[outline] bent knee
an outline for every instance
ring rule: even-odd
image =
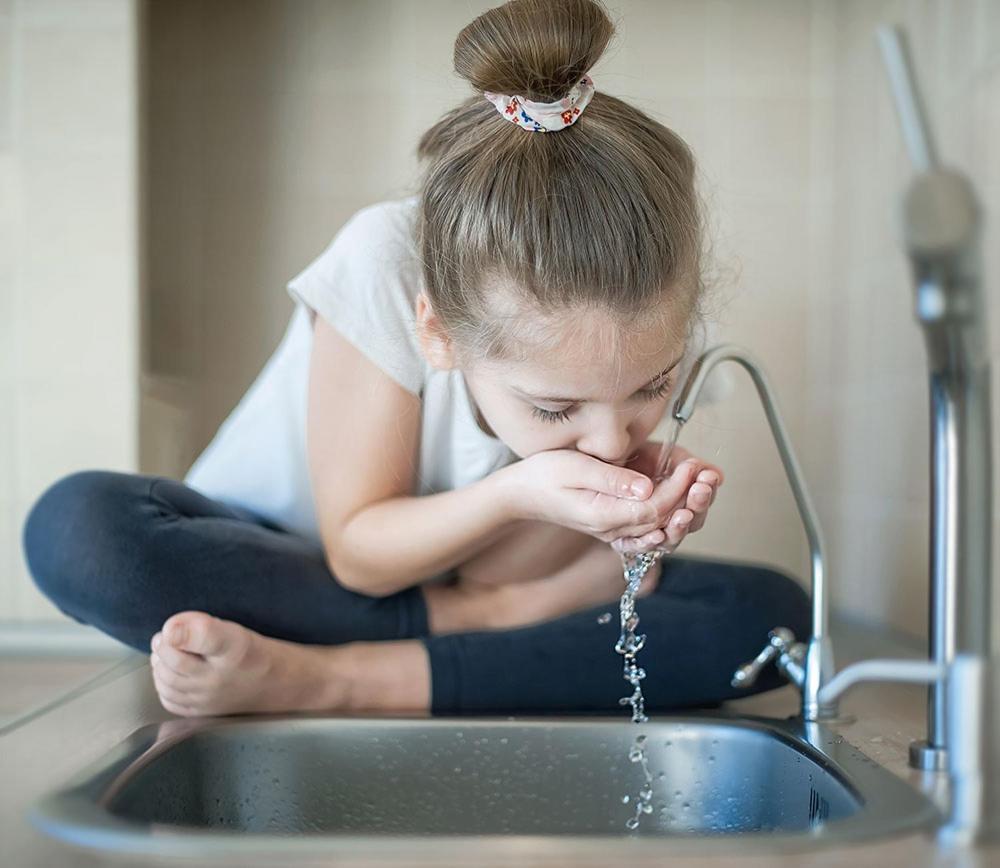
[[[772,627],[782,626],[791,629],[799,639],[806,641],[811,629],[811,608],[809,595],[797,579],[777,568],[763,565],[749,568],[746,606],[755,613],[762,623],[767,622],[769,631]]]
[[[112,577],[117,552],[128,545],[135,518],[135,502],[149,486],[149,477],[116,471],[94,469],[76,471],[58,479],[42,492],[28,512],[22,530],[22,549],[31,576],[41,591],[65,611],[74,610],[79,599],[94,594],[96,584]]]
[[[676,559],[666,577],[666,593],[693,599],[726,622],[739,625],[739,632],[747,631],[749,635],[760,636],[765,643],[768,631],[777,626],[789,627],[799,637],[807,637],[811,624],[811,609],[809,597],[801,583],[788,573],[770,564],[755,562],[705,560],[701,559]]]

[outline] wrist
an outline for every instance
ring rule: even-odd
[[[479,482],[488,490],[490,503],[494,509],[498,510],[500,517],[506,522],[536,518],[528,507],[525,495],[525,487],[520,481],[520,469],[517,463],[504,466],[485,477]]]

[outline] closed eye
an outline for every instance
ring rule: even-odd
[[[550,411],[533,405],[532,410],[533,417],[549,422],[563,422],[568,421],[571,407],[558,411]]]
[[[661,397],[669,392],[673,384],[672,378],[668,378],[660,382],[657,386],[647,389],[640,390],[637,394],[645,400],[651,401]]]
[[[567,422],[574,407],[570,407],[557,411],[552,411],[536,406],[532,406],[532,416],[547,422]],[[640,390],[636,393],[636,397],[646,401],[652,401],[662,397],[669,392],[673,384],[673,379],[668,377],[654,387]]]

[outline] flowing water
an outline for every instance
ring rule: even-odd
[[[622,555],[625,590],[620,599],[620,636],[614,647],[616,652],[623,655],[623,677],[632,686],[632,694],[619,699],[619,705],[631,705],[633,723],[649,722],[644,710],[644,697],[640,686],[646,672],[637,664],[636,655],[645,645],[646,635],[635,633],[640,621],[636,606],[636,595],[647,572],[664,555],[673,550],[665,541],[659,549],[649,552]],[[629,762],[641,764],[644,781],[635,801],[635,815],[626,821],[626,826],[630,831],[638,828],[642,815],[652,813],[653,788],[644,745],[647,736],[639,734],[629,753]],[[676,443],[683,423],[671,416],[669,434],[661,449],[653,477],[654,485],[668,475],[670,456]],[[628,804],[632,799],[626,794],[622,802]]]
[[[644,782],[635,800],[635,815],[628,819],[625,824],[630,831],[638,828],[642,815],[652,813],[653,809],[652,801],[653,797],[652,775],[649,769],[644,744],[647,737],[643,734],[639,734],[636,739],[634,744],[629,753],[630,762],[640,764],[644,777]],[[629,802],[630,797],[626,795],[623,799],[624,804]]]
[[[633,687],[632,694],[619,700],[620,705],[630,705],[632,709],[632,721],[638,723],[649,721],[644,712],[644,700],[640,682],[645,676],[644,670],[638,666],[636,655],[645,644],[646,636],[635,633],[640,621],[636,606],[636,596],[644,576],[662,555],[673,550],[665,541],[659,549],[648,552],[622,555],[623,571],[626,588],[620,599],[620,636],[615,646],[615,651],[623,656],[623,678]],[[659,483],[668,473],[670,456],[676,443],[683,423],[671,416],[669,433],[660,451],[653,477],[654,484]]]
[[[658,553],[651,552],[634,555],[623,556],[626,588],[620,599],[620,619],[621,635],[615,646],[615,651],[623,656],[624,678],[633,688],[630,696],[622,697],[619,701],[619,705],[632,705],[632,721],[638,723],[647,722],[648,718],[644,711],[644,699],[640,682],[645,676],[644,670],[638,666],[636,656],[645,644],[646,636],[635,633],[639,623],[635,597],[642,579],[650,567],[658,558]]]

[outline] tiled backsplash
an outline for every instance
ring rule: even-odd
[[[137,4],[113,0],[0,0],[0,407],[0,620],[63,619],[28,580],[19,538],[26,512],[42,490],[59,476],[80,468],[134,469],[138,462],[139,342]]]
[[[418,134],[468,92],[449,68],[454,35],[489,2],[206,3],[200,0],[9,2],[0,2],[0,186],[0,225],[14,231],[0,236],[0,337],[0,395],[15,412],[0,422],[0,619],[56,615],[31,589],[15,544],[26,505],[56,475],[78,466],[134,468],[180,476],[244,392],[279,340],[292,308],[283,285],[322,249],[347,217],[364,204],[410,190]],[[928,411],[922,336],[912,317],[910,276],[892,223],[909,171],[875,42],[874,27],[893,20],[906,26],[943,157],[972,176],[987,210],[986,268],[996,295],[1000,266],[995,221],[1000,195],[1000,5],[992,0],[928,0],[924,2],[744,0],[644,3],[608,2],[620,27],[616,43],[594,71],[597,88],[634,102],[687,138],[699,160],[722,282],[718,298],[721,337],[750,347],[767,366],[826,531],[835,604],[848,613],[919,635],[927,621]],[[790,493],[749,380],[735,371],[737,391],[724,405],[703,407],[682,434],[682,443],[724,467],[728,481],[704,529],[686,540],[682,552],[768,562],[807,577],[808,555]],[[133,22],[140,7],[148,11],[148,119],[146,162],[146,332],[142,443],[136,443],[138,256],[134,205]],[[1000,341],[1000,304],[993,305],[993,337]]]

